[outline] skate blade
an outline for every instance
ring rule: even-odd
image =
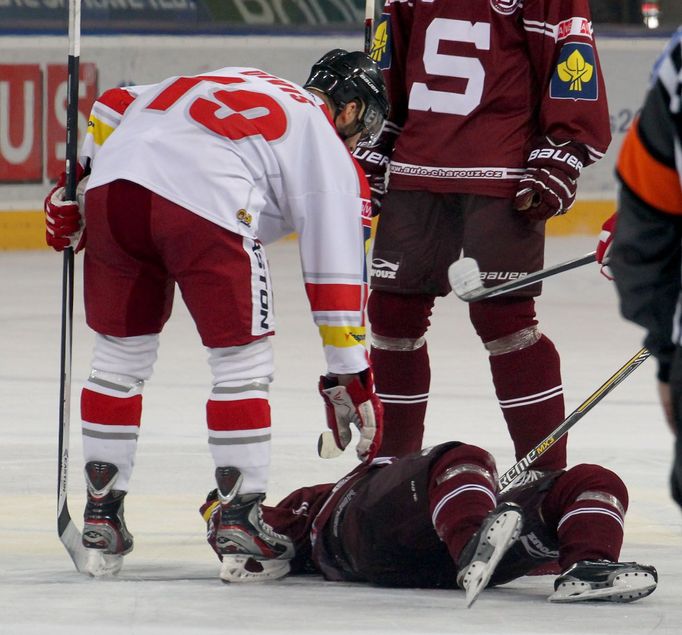
[[[95,577],[114,576],[120,572],[123,562],[123,556],[116,554],[107,554],[95,549],[86,549],[87,553],[87,561],[84,567],[83,572]]]
[[[616,576],[612,586],[594,589],[586,582],[564,582],[554,593],[548,597],[548,601],[554,603],[570,603],[586,601],[607,601],[621,603],[628,603],[650,595],[657,588],[657,583],[652,574],[644,572],[639,572],[634,576],[631,572],[627,577],[622,574]]]
[[[465,599],[467,608],[471,607],[486,586],[501,559],[507,551],[517,540],[521,532],[523,522],[521,514],[514,510],[509,510],[500,515],[489,529],[485,539],[495,548],[491,557],[487,562],[473,561],[470,565],[463,582],[465,589]]]
[[[270,559],[258,560],[251,556],[240,554],[242,555],[223,555],[221,568],[219,576],[223,582],[228,583],[261,582],[280,579],[288,574],[290,570],[290,561],[286,560]]]

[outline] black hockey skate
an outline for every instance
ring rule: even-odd
[[[509,548],[513,545],[520,535],[523,523],[522,509],[514,503],[501,503],[485,518],[480,528],[472,537],[464,548],[458,560],[457,585],[465,590],[467,607],[471,606],[486,586],[500,561]]]
[[[126,492],[112,489],[118,475],[118,468],[111,463],[91,461],[86,464],[85,471],[87,490],[87,501],[84,513],[83,545],[88,549],[88,557],[87,572],[95,576],[116,574],[121,569],[123,556],[131,552],[133,548],[133,537],[129,532],[125,524],[123,502]]]
[[[292,541],[287,537],[277,533],[263,520],[261,504],[266,495],[259,493],[238,495],[243,478],[239,470],[232,467],[221,467],[216,469],[217,493],[219,504],[213,512],[209,524],[209,543],[215,542],[215,549],[221,557],[222,563],[220,578],[225,582],[243,582],[273,580],[283,577],[289,572],[291,559],[295,553]]]
[[[547,599],[552,602],[604,601],[626,603],[645,597],[653,592],[657,585],[657,571],[653,566],[641,565],[635,562],[613,562],[602,560],[593,561],[585,560],[574,564],[554,581],[555,592]]]

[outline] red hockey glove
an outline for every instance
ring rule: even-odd
[[[46,243],[56,251],[62,251],[69,247],[74,248],[75,254],[84,248],[86,239],[83,201],[85,188],[87,184],[87,177],[83,178],[83,167],[78,164],[77,173],[78,182],[76,194],[77,201],[70,201],[64,200],[66,179],[66,174],[62,172],[55,186],[45,199],[44,204],[46,227]]]
[[[596,250],[596,260],[601,266],[601,272],[608,280],[613,280],[613,276],[609,266],[610,253],[616,224],[617,214],[615,213],[607,219],[606,219],[602,226],[601,232],[599,236],[599,241]]]
[[[397,137],[400,131],[398,127],[387,121],[380,135],[375,144],[369,146],[367,141],[359,143],[353,154],[365,173],[369,182],[371,193],[372,213],[373,217],[381,212],[382,199],[386,192],[387,176],[388,167]]]
[[[529,219],[537,221],[545,220],[553,216],[565,214],[574,203],[577,187],[576,182],[584,163],[585,150],[580,144],[571,142],[557,144],[547,139],[530,153],[525,173],[521,179],[514,203],[515,209],[523,212]]]
[[[368,369],[360,373],[347,385],[340,385],[337,376],[320,376],[319,391],[325,403],[327,426],[331,431],[335,444],[339,451],[343,451],[351,441],[352,433],[350,428],[351,422],[360,431],[360,437],[356,449],[358,458],[365,463],[374,459],[380,446],[383,432],[383,406],[375,392],[371,371]]]

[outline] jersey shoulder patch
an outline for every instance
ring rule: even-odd
[[[376,28],[372,44],[370,55],[374,61],[376,61],[380,69],[385,70],[390,68],[391,64],[391,28],[390,15],[385,13],[381,15]]]
[[[550,84],[550,98],[557,99],[585,100],[594,101],[598,100],[598,71],[596,67],[596,59],[594,48],[590,44],[574,42],[568,42],[561,48]]]

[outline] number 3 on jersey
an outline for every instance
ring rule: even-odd
[[[276,140],[283,136],[287,127],[287,118],[283,108],[273,97],[256,91],[238,89],[233,85],[244,83],[248,80],[237,77],[198,76],[194,77],[179,77],[154,98],[146,108],[162,112],[167,110],[198,84],[203,81],[225,85],[232,88],[214,90],[208,99],[205,95],[197,97],[191,102],[187,112],[192,120],[212,133],[236,141],[250,136],[259,135],[269,142]]]
[[[469,43],[473,44],[477,50],[490,50],[490,24],[482,22],[472,23],[468,21],[440,18],[435,18],[426,29],[423,59],[425,71],[431,75],[467,79],[466,90],[462,93],[430,89],[426,83],[415,82],[411,88],[408,107],[413,110],[430,111],[447,114],[467,115],[479,105],[483,94],[485,70],[480,60],[474,57],[442,54],[438,52],[440,42],[445,41]]]

